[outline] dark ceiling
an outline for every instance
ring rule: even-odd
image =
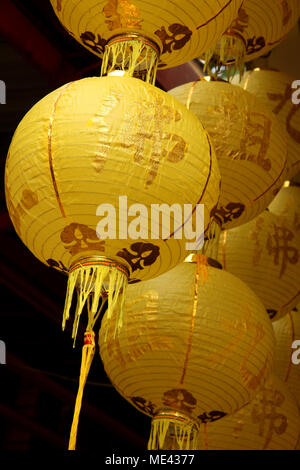
[[[72,346],[70,328],[65,332],[60,331],[66,284],[66,277],[44,266],[26,249],[15,233],[7,213],[3,188],[0,200],[0,291],[1,298],[0,317],[0,340],[5,341],[7,353],[6,365],[0,365],[0,450],[66,449],[77,388],[81,357],[80,340],[74,350]],[[37,101],[63,83],[100,73],[100,60],[74,41],[62,28],[52,10],[49,0],[1,0],[0,19],[0,80],[5,81],[7,94],[5,105],[0,106],[0,135],[1,177],[3,183],[5,160],[9,144],[14,131],[22,117]],[[131,450],[144,450],[150,428],[150,420],[126,402],[109,383],[100,360],[96,355],[85,391],[78,437],[78,450],[106,449]],[[159,72],[157,85],[164,90],[197,78],[202,69],[197,61],[168,71]]]

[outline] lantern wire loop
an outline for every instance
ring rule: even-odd
[[[134,34],[127,34],[114,37],[106,44],[102,63],[101,76],[112,75],[119,75],[123,71],[123,75],[139,78],[146,82],[154,85],[155,83],[158,61],[160,54],[160,49],[155,43],[145,37]]]
[[[87,305],[88,313],[88,323],[87,330],[92,329],[102,309],[106,299],[108,300],[107,311],[108,318],[111,318],[113,311],[118,308],[118,320],[116,323],[116,331],[122,327],[122,320],[126,289],[128,282],[129,273],[125,267],[112,260],[98,256],[90,258],[85,258],[78,261],[71,266],[69,273],[67,289],[62,326],[64,331],[66,323],[70,316],[70,312],[74,291],[77,290],[77,303],[74,318],[72,336],[75,344],[81,314],[85,305]]]
[[[228,29],[225,33],[214,47],[206,51],[204,56],[205,60],[204,71],[208,73],[212,78],[216,78],[222,72],[222,68],[225,68],[228,82],[232,76],[237,72],[239,73],[241,79],[244,73],[245,64],[246,46],[244,38],[240,35]]]
[[[76,400],[71,429],[69,441],[69,445],[68,450],[75,450],[76,448],[77,433],[78,427],[79,417],[81,409],[83,393],[89,372],[93,359],[95,352],[95,334],[93,330],[87,330],[84,335],[84,344],[82,350],[82,356],[80,373],[79,384]]]
[[[194,419],[180,412],[173,410],[161,410],[152,418],[150,437],[148,443],[148,450],[170,450],[174,449],[183,450],[196,450],[197,446],[199,430],[199,423]],[[172,443],[171,449],[168,449],[168,444]]]

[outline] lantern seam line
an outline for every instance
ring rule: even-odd
[[[196,30],[198,30],[203,27],[208,25],[211,22],[217,18],[231,3],[232,5],[232,0],[229,0],[227,4],[223,6],[215,16],[209,19],[209,20],[202,24],[196,27]]]
[[[57,106],[58,102],[66,90],[73,82],[70,82],[64,86],[59,95],[54,103],[51,115],[49,120],[48,135],[48,156],[51,178],[53,186],[53,187],[57,201],[59,207],[62,215],[65,218],[67,218],[61,200],[60,200],[58,188],[54,172],[53,162],[52,149],[52,142],[53,124]]]

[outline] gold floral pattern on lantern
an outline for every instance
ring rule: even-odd
[[[141,397],[134,396],[132,397],[128,397],[129,401],[131,401],[134,406],[135,406],[141,411],[148,415],[153,416],[157,410],[155,406],[152,402],[145,399]]]
[[[140,16],[140,12],[138,7],[128,0],[108,0],[103,9],[103,14],[106,18],[105,22],[110,32],[116,29],[124,28],[133,29],[140,29],[143,20]]]
[[[240,7],[238,16],[233,22],[230,26],[229,32],[230,31],[231,33],[231,31],[239,33],[243,33],[246,28],[247,28],[249,21],[249,16],[243,6]]]
[[[152,265],[156,260],[159,255],[160,251],[159,247],[151,243],[135,242],[130,247],[131,252],[126,248],[124,248],[116,254],[127,261],[131,268],[132,272],[143,269],[148,266]]]
[[[166,53],[166,52],[170,53],[174,50],[178,50],[183,48],[187,42],[191,39],[192,31],[186,26],[178,23],[174,23],[168,27],[169,33],[168,33],[163,25],[160,29],[154,32],[160,39],[162,43],[163,47],[162,54]]]
[[[196,406],[197,401],[191,393],[184,389],[175,389],[164,392],[162,401],[164,406],[191,414]]]
[[[206,412],[198,416],[199,421],[204,424],[213,422],[217,421],[222,418],[226,416],[227,414],[221,411],[220,411],[212,410],[214,411]]]
[[[83,224],[76,223],[72,223],[65,227],[61,234],[61,241],[65,243],[65,247],[70,253],[73,256],[81,252],[84,252],[90,250],[96,250],[104,253],[105,245],[105,241],[103,240],[100,241],[97,235],[96,231]]]
[[[228,222],[230,222],[234,220],[239,218],[243,213],[245,209],[245,205],[241,203],[237,203],[231,202],[226,205],[227,206],[222,206],[215,210],[214,215],[215,219],[222,225]]]
[[[101,38],[100,34],[95,35],[93,32],[89,31],[84,31],[80,36],[81,39],[84,45],[88,47],[94,51],[99,54],[103,54],[104,52],[105,46],[107,42],[105,39]]]

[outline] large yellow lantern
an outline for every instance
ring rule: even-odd
[[[296,79],[278,71],[256,69],[246,73],[240,85],[246,90],[252,93],[262,101],[268,108],[274,112],[282,124],[286,129],[288,137],[288,161],[289,173],[288,177],[291,178],[297,174],[300,170],[300,106],[298,100],[299,92],[297,95]]]
[[[300,299],[299,281],[300,277],[300,235],[283,219],[266,210],[259,216],[250,222],[234,229],[225,231],[221,234],[219,248],[219,260],[225,269],[241,279],[250,286],[262,301],[272,320],[277,320],[297,305]]]
[[[274,344],[272,325],[264,308],[259,299],[242,281],[223,270],[217,262],[202,255],[193,255],[192,262],[186,262],[155,279],[129,286],[125,302],[125,314],[121,328],[115,314],[110,319],[104,314],[99,336],[100,353],[107,375],[118,392],[138,409],[152,418],[152,428],[148,449],[164,449],[170,433],[174,434],[179,448],[195,449],[199,427],[203,423],[216,420],[233,413],[250,401],[263,384],[271,369]]]
[[[230,68],[233,66],[243,74],[244,62],[251,61],[261,56],[266,54],[283,40],[296,24],[300,14],[300,4],[298,0],[266,0],[262,1],[252,0],[244,0],[237,16],[223,35],[220,41],[210,50],[206,52],[205,59],[207,64],[211,66],[217,65],[217,67],[226,66]]]
[[[151,214],[159,212],[159,204],[190,204],[190,218],[198,202],[204,204],[206,225],[218,198],[219,174],[215,156],[207,134],[196,117],[169,95],[151,85],[134,78],[103,77],[85,79],[68,84],[51,93],[36,104],[22,120],[13,137],[6,164],[6,194],[8,209],[18,235],[37,258],[45,264],[70,274],[63,322],[68,318],[73,293],[76,287],[80,289],[73,332],[75,338],[81,312],[88,298],[92,297],[89,313],[91,320],[97,314],[99,301],[103,293],[108,291],[109,312],[117,305],[119,292],[123,298],[127,282],[135,282],[153,277],[173,267],[185,257],[185,238],[176,235],[184,222],[171,213],[170,237],[162,237],[163,220],[159,219],[159,234],[151,239]],[[125,202],[128,210],[133,204],[142,203],[144,207],[139,221],[144,226],[137,239],[130,238]],[[99,239],[99,221],[107,213],[107,230],[111,229],[111,237]]]
[[[274,373],[284,381],[297,401],[299,407],[300,409],[300,311],[298,307],[279,320],[273,323],[276,342],[274,361]]]
[[[199,450],[295,450],[300,432],[300,418],[298,406],[285,384],[275,376],[268,380],[262,389],[251,402],[236,413],[217,422],[204,424],[200,431],[199,442]]]
[[[196,82],[184,84],[168,92],[177,99],[195,114],[201,121],[211,137],[216,153],[221,175],[221,190],[219,202],[215,212],[215,219],[220,226],[227,229],[243,224],[259,215],[269,204],[281,186],[286,176],[286,169],[287,147],[286,134],[279,121],[256,97],[237,86],[225,82],[201,80]]]
[[[132,36],[134,34],[149,40],[156,45],[161,53],[159,68],[172,67],[184,63],[197,57],[215,43],[237,15],[243,0],[200,0],[193,2],[186,0],[153,0],[149,2],[142,0],[51,0],[54,11],[65,28],[76,40],[95,54],[102,57],[107,42],[110,48],[111,59],[116,61],[118,55],[124,58],[127,46],[123,44],[126,35]],[[110,58],[104,56],[105,68]],[[115,45],[117,40],[120,45]]]
[[[300,187],[290,185],[281,189],[278,194],[269,206],[269,210],[276,215],[284,218],[294,228],[296,232],[300,233]]]

